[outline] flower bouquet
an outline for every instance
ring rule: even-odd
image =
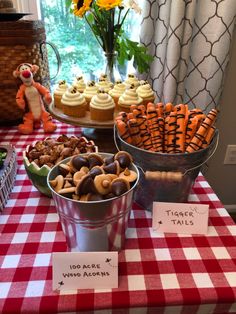
[[[123,29],[124,23],[130,10],[134,10],[138,14],[142,13],[140,8],[135,0],[70,0],[66,0],[67,7],[69,7],[74,15],[80,18],[84,18],[95,36],[100,46],[103,50],[107,59],[107,65],[112,72],[116,56],[118,63],[122,66],[127,61],[131,60],[133,57],[134,64],[140,73],[146,72],[148,69],[153,59],[153,57],[147,53],[147,48],[134,41],[127,38]]]

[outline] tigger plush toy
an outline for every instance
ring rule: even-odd
[[[34,129],[40,128],[42,121],[43,125],[44,132],[49,133],[53,133],[56,129],[56,125],[52,122],[52,118],[50,114],[45,110],[44,103],[49,104],[51,103],[52,99],[51,95],[48,89],[43,86],[39,83],[34,81],[33,77],[39,68],[37,65],[33,65],[28,63],[21,63],[13,73],[13,76],[20,79],[22,81],[22,85],[20,86],[16,95],[16,103],[20,109],[25,110],[28,106],[28,111],[24,114],[23,119],[23,123],[18,125],[18,129],[20,133],[25,134],[31,134]]]

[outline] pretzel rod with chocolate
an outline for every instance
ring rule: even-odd
[[[215,126],[211,126],[207,133],[205,137],[205,139],[202,145],[202,148],[206,148],[210,143],[214,135],[216,127],[215,129]]]
[[[164,120],[164,131],[163,146],[163,152],[166,153],[167,151],[168,136],[169,124],[170,117],[169,115],[165,117]]]
[[[179,104],[175,106],[171,103],[164,105],[160,103],[155,104],[149,101],[146,108],[142,105],[132,105],[131,108],[130,113],[120,112],[115,119],[117,126],[118,132],[122,139],[131,144],[143,149],[153,151],[167,153],[181,153],[185,152],[189,153],[208,146],[210,143],[215,133],[215,127],[214,125],[218,111],[216,109],[212,109],[206,116],[202,110],[196,108],[189,110],[187,104]]]
[[[146,107],[143,105],[138,105],[138,109],[141,110],[143,116],[147,115],[146,114]]]
[[[136,119],[138,127],[139,127],[140,132],[140,136],[141,136],[144,148],[144,149],[149,150],[153,150],[154,152],[153,145],[151,139],[150,132],[149,134],[146,117],[142,115],[142,114],[139,109],[135,109],[134,111],[133,109],[133,114],[135,119]]]
[[[115,121],[120,120],[125,121],[123,122],[127,122],[128,117],[127,119],[127,113],[125,112],[119,112],[119,114],[115,117]]]
[[[181,153],[185,151],[185,131],[186,127],[185,126],[185,121],[186,107],[184,104],[180,104],[174,108],[176,108],[176,126],[177,124],[176,131],[175,148],[175,152],[177,153]]]
[[[193,110],[192,108],[189,112],[189,118],[194,118],[192,117],[197,116],[200,123],[206,118],[206,116],[202,111],[201,109],[195,108]]]
[[[164,113],[165,117],[170,116],[168,115],[172,112],[170,111],[173,111],[173,104],[169,102],[169,103],[166,104],[164,108]]]
[[[116,123],[116,127],[117,125],[118,132],[121,138],[126,142],[130,144],[132,144],[132,140],[128,126],[125,122],[121,120],[117,120]]]
[[[158,149],[159,131],[159,129],[157,121],[157,114],[155,106],[153,103],[148,103],[147,106],[147,118],[148,128],[150,133],[153,146],[155,150]]]
[[[158,134],[159,132],[158,139],[156,145],[156,151],[163,152],[164,140],[164,134],[165,122],[164,117],[160,117],[157,119],[158,127]]]
[[[158,117],[163,117],[164,115],[164,107],[163,103],[159,102],[161,103],[157,103],[156,105],[156,109],[158,114]]]
[[[176,133],[177,125],[176,121],[177,113],[175,112],[171,112],[169,118],[168,128],[167,137],[167,152],[170,153],[175,153],[175,147]]]
[[[138,106],[136,106],[136,108],[131,109],[131,113],[132,111],[133,115],[135,110],[135,114],[134,116],[135,118],[138,113],[140,116],[144,116],[145,114],[144,115],[142,109]]]
[[[212,109],[207,115],[203,122],[201,124],[196,133],[190,142],[185,151],[189,153],[195,151],[202,148],[202,143],[204,142],[205,136],[210,127],[213,125],[216,119],[217,114],[217,110],[216,109]]]
[[[193,116],[195,117],[189,119],[186,127],[185,142],[185,148],[186,148],[192,139],[196,131],[198,126],[198,122],[199,120],[197,116]]]
[[[127,120],[133,119],[134,117],[133,112],[129,112],[127,115]]]
[[[132,138],[132,142],[136,147],[140,148],[144,148],[142,139],[140,135],[140,130],[137,123],[137,120],[133,118],[133,119],[128,120],[128,122],[127,122],[131,138]]]
[[[131,105],[130,108],[130,112],[134,111],[133,110],[138,108],[138,106],[136,105]]]
[[[184,119],[185,125],[185,131],[189,120],[189,112],[188,105],[185,105],[185,121]]]

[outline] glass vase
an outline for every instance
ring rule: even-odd
[[[106,52],[104,53],[105,57],[105,73],[110,81],[114,83],[115,81],[120,80],[121,80],[121,76],[118,69],[117,60],[117,56],[118,56],[117,52]]]

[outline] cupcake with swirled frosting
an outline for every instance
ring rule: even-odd
[[[119,111],[123,111],[129,113],[130,111],[130,106],[133,105],[139,105],[143,104],[143,99],[139,96],[138,95],[134,85],[132,83],[119,98],[118,103],[118,109]]]
[[[91,100],[93,96],[97,94],[98,88],[96,85],[95,81],[91,80],[93,81],[88,81],[87,83],[84,91],[83,94],[86,100],[87,104],[86,110],[88,110],[89,112],[90,108],[89,105]]]
[[[106,77],[103,77],[101,76],[96,84],[96,87],[97,85],[98,89],[103,89],[107,94],[112,88],[112,83],[108,81]]]
[[[86,113],[86,102],[85,97],[74,87],[70,87],[63,95],[61,101],[63,107],[63,111],[66,115],[78,118],[84,117]]]
[[[91,120],[101,121],[101,122],[113,120],[114,114],[115,105],[113,100],[111,96],[102,89],[99,89],[96,95],[92,97],[90,104],[90,108]]]
[[[62,107],[61,100],[63,95],[69,87],[69,86],[65,80],[62,80],[58,82],[58,84],[55,89],[53,94],[54,102],[54,106],[59,109],[62,109],[63,105]]]
[[[79,92],[82,93],[84,92],[86,85],[85,80],[84,82],[83,76],[76,76],[76,77],[73,82],[72,85],[74,87],[76,87]]]
[[[125,81],[124,82],[127,87],[131,86],[129,85],[134,85],[135,89],[137,89],[137,88],[140,84],[140,83],[138,79],[135,74],[131,73],[129,74],[128,75]]]
[[[140,85],[136,90],[138,94],[143,100],[143,105],[147,106],[148,103],[151,102],[153,103],[155,101],[155,97],[154,92],[151,87],[148,81],[140,81]]]
[[[120,80],[117,80],[114,85],[114,86],[109,92],[109,93],[112,97],[115,103],[116,107],[118,106],[118,101],[120,96],[124,93],[126,89],[126,85]]]

